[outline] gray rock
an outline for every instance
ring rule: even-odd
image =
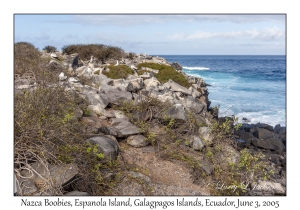
[[[102,85],[106,85],[113,79],[107,78],[108,77],[102,74],[99,75],[93,75],[92,80],[93,78],[93,83],[96,83],[94,84],[99,85],[99,88],[100,90]]]
[[[259,123],[255,124],[255,127],[262,128],[263,128],[269,131],[274,132],[273,126],[263,123]]]
[[[208,127],[200,127],[198,131],[198,133],[203,141],[204,141],[205,145],[207,146],[211,144],[212,144],[213,140],[213,136],[210,132],[210,128]]]
[[[143,84],[143,79],[139,78],[135,79],[130,80],[126,89],[126,91],[131,92],[135,92],[135,93],[142,89],[143,89],[144,83]]]
[[[151,143],[142,135],[132,135],[134,136],[129,136],[127,139],[127,143],[132,146],[135,147],[144,147],[149,145]]]
[[[226,170],[228,166],[228,163],[232,163],[237,164],[239,162],[240,158],[240,154],[236,149],[231,146],[227,145],[223,145],[222,148],[221,152],[216,155],[215,158],[220,164],[223,170]]]
[[[100,132],[104,133],[105,135],[109,135],[116,136],[117,138],[118,134],[118,129],[114,128],[116,127],[110,127],[104,126],[100,128],[99,127]]]
[[[246,146],[250,146],[253,138],[257,139],[256,138],[248,132],[242,131],[241,130],[239,134],[241,139],[245,140],[245,144]]]
[[[140,132],[138,127],[127,121],[124,121],[118,124],[119,125],[114,126],[117,130],[117,135],[118,133],[117,137],[122,138],[132,135],[137,134],[141,133]]]
[[[35,193],[36,187],[40,189],[40,185],[45,186],[41,192],[48,191],[51,195],[51,189],[53,188],[60,187],[64,185],[73,179],[78,173],[78,169],[77,165],[73,164],[65,164],[56,166],[49,164],[45,165],[38,161],[28,166],[29,170],[25,170],[24,168],[21,172],[22,179],[21,189],[17,191],[25,194],[30,193]],[[33,183],[37,186],[35,187],[31,184]]]
[[[81,119],[83,115],[83,111],[81,109],[77,108],[76,107],[74,114],[74,118],[79,119]]]
[[[173,80],[169,79],[169,81],[163,85],[169,88],[173,91],[178,92],[182,92],[184,94],[188,95],[192,95],[191,91],[175,82]]]
[[[187,120],[186,115],[184,108],[182,104],[176,104],[174,105],[167,110],[166,115],[177,120],[181,120],[185,121]]]
[[[182,69],[182,67],[179,63],[175,62],[171,64],[172,67],[176,70],[177,70],[181,71]]]
[[[123,102],[124,101],[131,101],[132,99],[132,94],[126,91],[122,91],[110,89],[110,90],[105,91],[106,96],[108,101],[113,104],[118,104]]]
[[[32,180],[25,178],[17,178],[17,195],[21,196],[25,196],[32,195],[38,191],[38,189],[35,184],[34,184]]]
[[[192,87],[190,87],[189,90],[191,91],[193,99],[194,98],[198,98],[202,95],[199,91]]]
[[[259,139],[264,140],[268,139],[269,138],[274,138],[276,136],[274,132],[268,130],[263,128],[259,128],[255,127],[257,128],[251,129],[253,133],[253,136]]]
[[[200,138],[200,137],[195,135],[193,136],[192,137],[192,145],[193,149],[197,151],[201,151],[203,149],[204,145],[204,144]]]
[[[185,108],[189,111],[191,111],[197,114],[201,113],[203,110],[205,106],[205,105],[201,103],[198,99],[193,98],[192,96],[189,96],[184,99],[183,99],[181,103],[182,103]]]
[[[102,108],[104,109],[109,103],[110,102],[109,99],[106,94],[100,93],[99,94],[95,93],[87,93],[86,96],[88,100],[91,105],[98,105]]]
[[[278,124],[274,127],[274,131],[277,135],[280,129],[281,129],[281,125],[279,124]]]
[[[113,114],[114,112],[115,118],[123,118],[125,120],[129,121],[129,118],[124,114],[125,113],[119,110],[112,110]]]
[[[254,138],[253,140],[252,138],[252,144],[255,146],[266,149],[272,150],[276,150],[283,151],[284,147],[285,148],[283,144],[280,140],[274,138],[270,138],[265,140],[262,140]]]
[[[139,134],[140,133],[139,128],[128,121],[127,120],[129,119],[123,118],[114,118],[113,117],[111,126],[104,126],[100,128],[100,131],[103,133],[107,135],[112,135],[116,137],[121,138],[127,137],[131,135]]]
[[[118,143],[113,140],[112,139],[105,136],[97,136],[86,140],[92,144],[97,144],[98,146],[98,150],[105,155],[105,158],[109,159],[114,160],[117,158],[119,150],[119,146]]]
[[[209,161],[205,158],[203,158],[200,164],[201,164],[201,168],[205,171],[207,175],[210,175],[214,169],[214,165]]]

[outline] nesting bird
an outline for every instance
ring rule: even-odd
[[[66,79],[67,77],[67,75],[66,77],[62,71],[59,76],[59,80],[62,81]]]

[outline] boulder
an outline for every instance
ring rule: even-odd
[[[271,138],[264,140],[254,138],[253,140],[252,138],[252,144],[257,147],[264,148],[262,149],[276,150],[283,151],[285,147],[281,141],[277,139],[273,138]]]
[[[114,160],[117,158],[119,151],[119,147],[118,143],[113,140],[112,139],[105,136],[97,136],[95,137],[94,137],[87,139],[87,142],[98,145],[98,150],[105,155],[105,158],[109,159]]]
[[[130,92],[134,92],[135,93],[142,89],[143,89],[143,84],[144,86],[143,79],[139,78],[136,79],[134,79],[130,80],[126,89],[126,91]]]
[[[141,133],[140,132],[138,127],[127,121],[123,120],[123,121],[116,125],[113,126],[117,129],[117,137],[122,138],[132,135],[137,134]]]
[[[191,91],[193,99],[194,98],[199,98],[202,94],[196,89],[192,87],[190,87],[189,90]]]
[[[236,149],[231,146],[227,145],[222,145],[222,148],[220,152],[215,155],[215,158],[220,165],[223,170],[226,170],[227,166],[228,168],[228,163],[233,163],[235,164],[239,162],[240,158],[240,154]]]
[[[149,145],[151,143],[142,135],[132,135],[134,136],[129,136],[127,139],[127,143],[132,146],[135,147],[144,147]]]
[[[35,194],[38,190],[37,186],[35,185],[33,181],[27,178],[17,178],[17,195],[22,196],[26,196]]]
[[[176,70],[177,70],[181,71],[182,69],[182,67],[179,63],[175,62],[171,64],[172,67]]]
[[[191,111],[195,113],[196,114],[198,114],[202,112],[205,106],[205,105],[201,103],[198,99],[193,98],[192,96],[189,96],[185,98],[186,99],[181,100],[181,105],[182,103],[184,107],[189,111]]]
[[[58,187],[60,188],[73,179],[78,173],[78,169],[77,165],[73,164],[64,164],[60,165],[44,164],[38,161],[37,161],[32,164],[28,165],[29,170],[22,169],[21,173],[22,179],[18,180],[20,188],[18,190],[19,195],[26,195],[33,194],[42,193],[46,192],[51,194],[54,189]]]
[[[198,133],[203,141],[204,141],[205,145],[207,146],[211,144],[212,144],[213,140],[213,137],[211,133],[210,132],[210,128],[208,127],[200,127],[198,131]]]
[[[191,91],[175,82],[173,80],[169,79],[170,80],[163,85],[165,86],[172,90],[172,91],[179,92],[180,92],[187,95],[192,95]]]
[[[185,121],[187,120],[186,115],[184,108],[182,104],[176,104],[174,105],[167,110],[166,115],[177,120],[181,120]]]
[[[274,127],[274,131],[277,135],[280,129],[281,129],[281,125],[279,124],[278,124]]]
[[[148,90],[152,88],[156,88],[160,85],[162,84],[154,77],[152,77],[149,79],[144,80],[145,89]]]
[[[245,146],[250,146],[252,141],[252,139],[255,139],[253,138],[257,139],[255,137],[249,133],[244,131],[240,131],[239,134],[241,139],[245,140]]]
[[[114,112],[115,118],[122,118],[127,121],[129,121],[129,118],[124,114],[125,113],[119,110],[112,110],[113,114]]]
[[[140,133],[139,128],[128,121],[127,120],[129,119],[119,118],[113,118],[112,121],[111,126],[104,126],[100,128],[100,131],[105,134],[108,135],[112,135],[119,138],[123,138],[128,136],[138,134]]]
[[[94,93],[88,92],[90,93],[86,93],[86,96],[88,100],[91,105],[100,105],[98,106],[102,108],[102,109],[106,108],[110,101],[109,100],[109,99],[106,94],[101,93],[97,94],[98,93]]]
[[[76,52],[75,54],[68,55],[64,55],[63,65],[67,66],[71,66],[74,69],[78,68],[79,64],[79,56]]]
[[[104,92],[106,97],[107,97],[108,102],[112,104],[118,104],[123,102],[124,101],[131,101],[132,99],[132,94],[126,91],[115,90],[113,89],[107,89],[109,90],[105,90],[105,92]]]
[[[205,87],[208,85],[204,82],[203,78],[191,76],[186,76],[189,83],[193,83],[192,85],[195,89],[203,87]]]
[[[204,145],[203,141],[201,140],[199,136],[194,135],[194,136],[191,137],[192,141],[192,146],[195,151],[201,151],[203,149]]]
[[[124,79],[114,79],[110,81],[109,80],[108,85],[113,86],[118,89],[124,91],[126,91],[129,81]]]
[[[263,128],[269,131],[274,132],[273,126],[263,123],[258,123],[254,125],[254,126],[258,128]]]
[[[92,79],[94,84],[99,85],[99,90],[101,90],[101,86],[104,85],[106,85],[113,79],[107,78],[108,77],[102,74],[99,75],[93,75]]]
[[[210,161],[205,158],[203,158],[200,164],[201,164],[201,168],[205,171],[207,175],[209,175],[213,172],[214,168],[214,166]]]
[[[254,137],[259,138],[257,139],[265,140],[269,138],[275,138],[276,136],[274,132],[268,130],[263,128],[256,127],[250,130],[252,131]]]

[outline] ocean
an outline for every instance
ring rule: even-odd
[[[255,55],[224,55],[158,55],[165,58],[170,62],[177,62],[183,67],[183,71],[189,75],[201,77],[208,84],[209,98],[211,102],[211,107],[215,106],[219,106],[219,117],[233,115],[239,118],[239,122],[252,124],[259,123],[265,123],[274,126],[278,124],[282,126],[286,126],[286,56],[282,55],[269,56],[263,55],[259,56]]]

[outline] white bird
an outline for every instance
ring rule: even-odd
[[[132,68],[130,69],[137,70],[137,67],[133,65],[129,66]]]
[[[118,59],[117,62],[115,65],[116,66],[120,65],[118,63]]]
[[[62,81],[66,79],[67,77],[66,75],[65,77],[63,72],[61,72],[59,76],[59,80]]]
[[[92,63],[94,59],[93,55],[91,55],[91,58],[88,64],[87,65],[87,66],[84,70],[81,75],[83,75],[87,74],[87,76],[92,76],[93,68],[93,67]]]

